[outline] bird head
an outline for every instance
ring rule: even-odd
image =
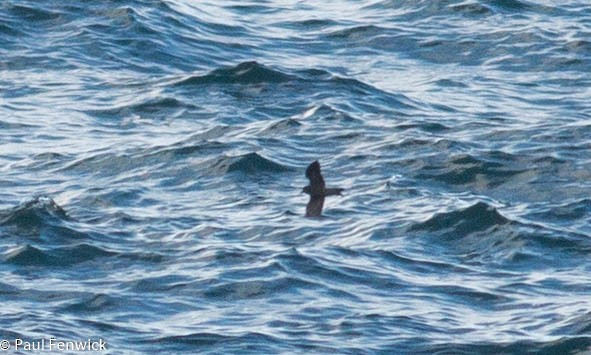
[[[302,191],[302,193],[305,193],[311,195],[311,187],[312,186],[308,185],[304,187]]]

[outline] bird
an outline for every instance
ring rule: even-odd
[[[311,196],[306,208],[306,217],[317,217],[321,216],[325,198],[326,196],[339,195],[345,190],[341,188],[326,188],[324,180],[321,174],[319,161],[315,160],[306,168],[305,176],[310,180],[310,184],[303,188],[302,192]]]

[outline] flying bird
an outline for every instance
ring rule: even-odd
[[[321,174],[319,162],[316,160],[308,166],[305,173],[306,177],[310,180],[310,184],[304,187],[302,192],[303,192],[311,196],[306,208],[306,217],[316,217],[321,216],[325,198],[326,196],[339,195],[345,190],[341,188],[326,188],[324,180]]]

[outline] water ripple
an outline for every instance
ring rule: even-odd
[[[183,0],[129,0],[94,3],[68,3],[8,0],[0,5],[0,242],[0,299],[6,306],[0,338],[83,340],[96,336],[106,339],[111,353],[222,353],[584,353],[589,351],[590,308],[591,190],[590,7],[581,1],[467,0],[433,1],[377,0],[322,2],[191,2]],[[304,169],[318,159],[327,185],[344,188],[344,195],[326,198],[322,218],[303,218],[309,196],[300,192],[308,182]]]

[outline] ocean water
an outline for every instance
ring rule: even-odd
[[[575,354],[591,352],[591,9],[587,1],[454,0],[208,1],[168,0],[69,1],[5,0],[0,3],[0,336],[15,351],[16,339],[30,342],[53,338],[63,341],[106,340],[108,353],[397,354],[524,353]],[[305,218],[305,167],[319,159],[327,185],[346,188],[344,196],[327,198],[322,218]]]

